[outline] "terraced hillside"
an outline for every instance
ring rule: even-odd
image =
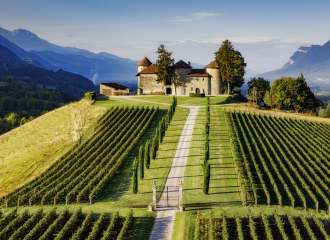
[[[30,122],[8,132],[0,136],[0,197],[1,197],[15,190],[36,177],[64,154],[85,134],[88,129],[94,125],[98,118],[105,113],[106,108],[92,106],[93,101],[82,100],[81,101],[69,104],[41,116]]]
[[[113,177],[118,169],[130,154],[145,132],[156,113],[157,109],[127,107],[123,108],[116,107],[109,110],[100,120],[96,125],[95,132],[91,138],[81,145],[78,143],[69,151],[38,177],[20,188],[7,195],[3,199],[7,206],[16,206],[40,204],[54,204],[62,202],[88,202],[92,203],[101,193],[104,188],[110,181]]]
[[[304,121],[299,121],[288,118],[281,118],[237,112],[226,112],[226,116],[231,125],[230,127],[233,133],[236,158],[242,162],[246,182],[249,182],[247,191],[253,196],[256,205],[261,204],[298,207],[329,210],[330,205],[330,194],[329,190],[330,184],[330,166],[329,161],[330,151],[329,142],[330,126],[326,124]]]

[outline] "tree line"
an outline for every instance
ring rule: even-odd
[[[12,129],[24,124],[45,113],[54,109],[62,106],[70,102],[78,100],[74,95],[68,93],[45,89],[39,89],[35,87],[24,86],[22,82],[16,81],[12,77],[8,77],[0,79],[0,135]]]
[[[265,103],[267,107],[279,109],[284,110],[289,110],[294,111],[300,113],[304,112],[307,113],[316,113],[317,108],[323,106],[323,102],[315,97],[313,93],[307,85],[306,78],[302,75],[296,78],[292,77],[284,77],[275,80],[271,87],[269,81],[261,77],[257,78],[252,78],[248,83],[249,88],[247,97],[249,101],[256,102],[260,104]]]

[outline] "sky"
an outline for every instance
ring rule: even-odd
[[[85,49],[95,53],[106,52],[134,60],[141,60],[146,55],[151,61],[155,61],[157,57],[155,52],[160,44],[164,44],[168,51],[173,52],[173,56],[176,61],[183,60],[205,65],[214,60],[214,54],[219,48],[225,39],[229,39],[237,51],[241,52],[247,64],[247,68],[260,73],[280,68],[299,47],[318,44],[322,45],[330,40],[329,24],[330,20],[330,0],[324,0],[242,0],[188,1],[170,0],[166,1],[106,0],[0,0],[0,27],[11,31],[18,28],[25,29],[54,44]]]

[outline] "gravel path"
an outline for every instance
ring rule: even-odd
[[[175,155],[172,164],[165,186],[178,186],[181,181],[183,181],[184,172],[187,159],[194,126],[199,106],[184,106],[190,109],[190,111],[183,130],[181,135]],[[155,220],[151,235],[149,240],[164,240],[171,239],[174,224],[174,220],[176,212],[177,207],[163,207],[157,209],[157,216]],[[174,195],[178,195],[177,190],[169,192],[169,196]],[[162,203],[159,204],[162,205]]]

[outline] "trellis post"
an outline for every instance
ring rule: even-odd
[[[156,186],[157,188],[155,181],[153,181],[152,189],[153,191],[153,203],[156,208],[157,195],[157,191]]]
[[[183,203],[183,182],[181,181],[179,185],[179,205],[182,201]]]

